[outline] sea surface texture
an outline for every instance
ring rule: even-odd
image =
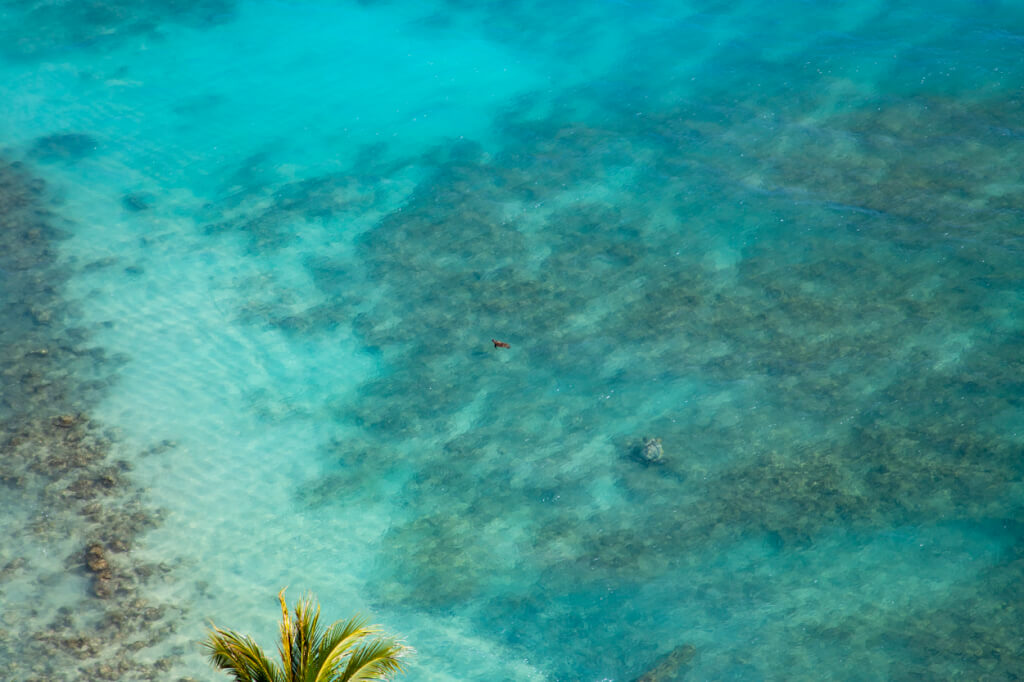
[[[198,643],[210,622],[251,633],[273,654],[280,588],[292,599],[314,591],[329,621],[362,611],[415,647],[409,682],[768,680],[1024,680],[1024,3],[1014,1],[390,0],[0,0],[0,678],[25,682],[85,680],[227,680],[208,665]]]

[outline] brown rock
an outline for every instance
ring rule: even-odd
[[[109,565],[105,558],[105,553],[103,547],[98,543],[93,543],[87,547],[85,559],[89,570],[95,573],[109,573]]]
[[[113,585],[111,579],[105,579],[101,576],[97,576],[97,577],[93,584],[93,592],[95,596],[104,599],[110,598],[113,594]]]

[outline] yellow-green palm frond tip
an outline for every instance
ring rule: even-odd
[[[207,649],[208,657],[213,666],[232,675],[237,682],[282,682],[286,679],[276,665],[268,659],[259,645],[251,638],[230,630],[224,630],[214,626],[209,630],[207,640],[202,643]]]
[[[396,640],[379,638],[358,647],[350,656],[342,676],[338,678],[347,682],[373,682],[390,679],[394,676],[403,673],[405,659],[414,653],[413,649]]]

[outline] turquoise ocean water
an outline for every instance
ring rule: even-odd
[[[318,594],[330,619],[364,611],[418,649],[405,680],[571,680],[1016,680],[1024,676],[1024,5],[1006,0],[716,2],[712,0],[559,2],[158,0],[2,0],[0,7],[0,243],[3,453],[0,462],[0,678],[15,680],[219,680],[196,645],[209,621],[252,633],[272,650],[279,588]],[[661,438],[663,462],[644,461],[644,438]]]

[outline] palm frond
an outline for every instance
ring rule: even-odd
[[[300,598],[294,608],[294,615],[289,614],[284,588],[278,594],[282,615],[279,647],[282,666],[272,663],[252,638],[211,625],[207,640],[203,642],[214,667],[233,675],[235,682],[362,682],[389,680],[395,675],[404,672],[404,657],[415,652],[411,648],[391,637],[382,637],[379,626],[368,625],[366,620],[358,615],[346,621],[337,621],[324,629],[320,621],[320,607],[311,593]]]
[[[404,672],[404,666],[403,659],[415,651],[394,639],[377,638],[357,648],[350,656],[344,670],[338,678],[338,682],[372,682],[386,680],[397,674]]]
[[[278,596],[282,612],[282,621],[280,627],[280,635],[281,641],[279,646],[286,682],[296,682],[296,678],[294,672],[294,661],[292,648],[293,636],[293,627],[288,610],[284,595],[287,587],[281,589]]]
[[[329,626],[323,633],[315,650],[310,660],[310,671],[312,675],[306,682],[327,682],[334,679],[330,676],[334,670],[340,669],[340,663],[347,653],[366,637],[375,634],[378,630],[366,625],[367,621],[357,614],[347,621],[337,621]]]
[[[293,628],[292,655],[292,673],[294,682],[307,682],[310,678],[311,672],[310,659],[319,646],[322,636],[320,630],[319,620],[320,608],[310,593],[296,603],[295,608],[295,619]]]
[[[285,678],[278,667],[269,660],[261,648],[253,639],[230,630],[223,630],[212,625],[207,638],[202,644],[208,649],[208,658],[215,667],[231,674],[237,682],[285,682]]]

